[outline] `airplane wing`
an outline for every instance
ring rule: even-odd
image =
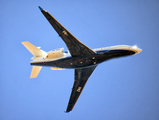
[[[75,69],[75,79],[74,84],[72,90],[72,91],[69,101],[66,112],[68,112],[72,111],[73,108],[81,93],[88,79],[93,72],[97,66],[97,65],[92,67],[80,69]]]
[[[78,40],[66,29],[52,16],[51,15],[49,12],[47,12],[44,10],[39,6],[39,8],[43,14],[52,26],[63,40],[66,44],[72,56],[72,57],[77,56],[82,56],[95,54],[95,52],[85,45]]]

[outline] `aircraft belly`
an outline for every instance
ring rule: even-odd
[[[133,52],[127,51],[112,51],[108,52],[103,54],[104,55],[98,54],[86,56],[75,57],[63,58],[58,60],[46,62],[31,63],[31,65],[44,66],[56,67],[63,68],[73,68],[71,69],[80,68],[84,68],[93,66],[103,62],[110,59],[129,55],[134,54]]]
[[[98,63],[95,63],[93,59],[90,59],[93,57],[89,58],[91,57],[71,57],[73,58],[63,59],[59,60],[45,63],[44,66],[46,63],[46,66],[51,66],[65,68],[82,68],[90,66],[94,66],[93,65]]]
[[[103,57],[100,55],[95,55],[91,56],[86,56],[76,57],[64,58],[59,60],[53,61],[45,62],[31,63],[31,65],[46,66],[56,67],[63,68],[83,68],[96,65],[97,64],[101,62],[101,61],[105,61],[105,57],[103,60]]]

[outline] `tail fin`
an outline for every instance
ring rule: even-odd
[[[32,71],[30,77],[30,78],[34,78],[37,77],[42,67],[43,66],[34,66],[32,67]]]
[[[48,54],[44,51],[35,46],[29,42],[27,41],[21,43],[35,56],[38,57],[42,57],[47,55]]]

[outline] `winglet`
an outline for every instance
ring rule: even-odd
[[[41,12],[44,11],[40,6],[38,6]]]
[[[69,111],[63,111],[66,113],[70,113],[72,111],[67,112]]]

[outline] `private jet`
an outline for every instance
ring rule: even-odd
[[[65,28],[48,12],[43,9],[39,6],[39,8],[43,14],[55,30],[65,43],[68,49],[68,51],[64,51],[64,48],[61,48],[46,52],[35,46],[29,42],[27,41],[21,43],[31,52],[34,57],[31,58],[32,61],[30,63],[33,67],[31,73],[30,78],[34,78],[37,77],[43,65],[44,66],[51,67],[51,69],[56,70],[70,69],[74,69],[74,82],[72,90],[68,104],[66,111],[67,112],[68,112],[72,111],[87,81],[95,69],[99,64],[111,59],[128,56],[133,55],[134,55],[141,52],[142,50],[135,45],[135,46],[122,45],[106,47],[103,48],[93,49],[90,48],[81,42],[76,38]]]

